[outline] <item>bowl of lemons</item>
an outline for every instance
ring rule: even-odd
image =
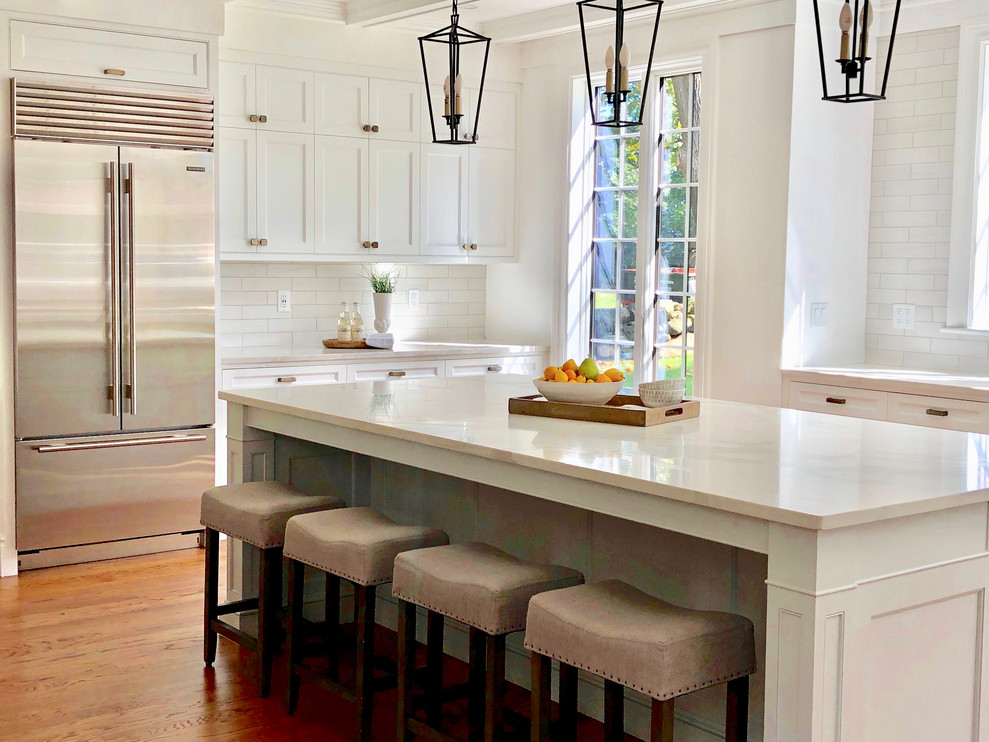
[[[532,381],[539,392],[549,401],[596,405],[605,405],[619,393],[624,385],[624,374],[614,367],[601,371],[593,359],[588,358],[578,365],[572,358],[560,366],[550,366],[545,369],[543,376]]]

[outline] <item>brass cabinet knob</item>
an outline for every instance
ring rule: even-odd
[[[371,127],[371,131],[375,133],[377,133],[380,131],[380,127],[378,125],[374,125]]]
[[[261,239],[260,242],[260,246],[266,246],[268,245],[268,241],[265,239]]]
[[[376,240],[375,242],[372,242],[371,245],[372,249],[377,249],[379,248],[379,244]]]
[[[466,243],[462,246],[464,250],[470,250],[470,244]]]
[[[366,249],[371,249],[372,245],[372,243],[368,241],[364,241],[362,246]]]
[[[253,238],[251,239],[250,240],[250,245],[255,247],[259,245],[259,241],[257,238]]]
[[[470,249],[473,251],[477,251],[478,249],[478,245],[475,243],[470,245]],[[264,240],[263,243],[264,245]]]
[[[268,119],[269,118],[265,115],[261,115],[259,118],[260,123],[267,123]]]
[[[259,118],[257,115],[253,114],[249,116],[249,118],[250,122],[255,123],[259,122]]]
[[[368,133],[372,131],[372,129],[371,125],[367,124],[366,124],[362,127],[364,132],[368,132]]]

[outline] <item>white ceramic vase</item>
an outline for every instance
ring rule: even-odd
[[[393,293],[375,293],[373,297],[375,314],[374,326],[377,333],[387,333],[391,325],[391,314],[393,297]]]

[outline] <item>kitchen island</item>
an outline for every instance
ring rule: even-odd
[[[440,526],[456,541],[483,540],[522,556],[570,564],[593,580],[617,576],[661,597],[691,607],[738,611],[756,622],[760,664],[753,683],[751,739],[773,742],[989,740],[989,683],[986,679],[984,602],[989,576],[989,441],[986,436],[703,399],[700,418],[644,429],[507,415],[507,398],[534,393],[527,378],[504,376],[268,389],[220,394],[229,403],[229,481],[274,478],[310,492],[332,490],[352,504],[374,506],[400,521]],[[722,695],[713,688],[678,703],[678,740],[711,740],[720,732]],[[508,667],[513,680],[526,680],[525,659],[517,645]],[[630,703],[630,731],[644,729],[645,706]],[[234,559],[233,585],[250,590]],[[599,696],[586,692],[587,712],[598,712]]]

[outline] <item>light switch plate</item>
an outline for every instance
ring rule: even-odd
[[[290,291],[277,291],[277,311],[280,313],[287,313],[291,312],[291,295]]]
[[[907,304],[894,304],[892,308],[893,312],[893,325],[894,329],[901,329],[910,330],[915,329],[915,305]]]
[[[829,303],[811,303],[810,324],[811,327],[826,327],[828,323],[828,313]]]
[[[408,292],[408,309],[411,311],[419,311],[420,307],[420,293],[418,289],[410,289]]]

